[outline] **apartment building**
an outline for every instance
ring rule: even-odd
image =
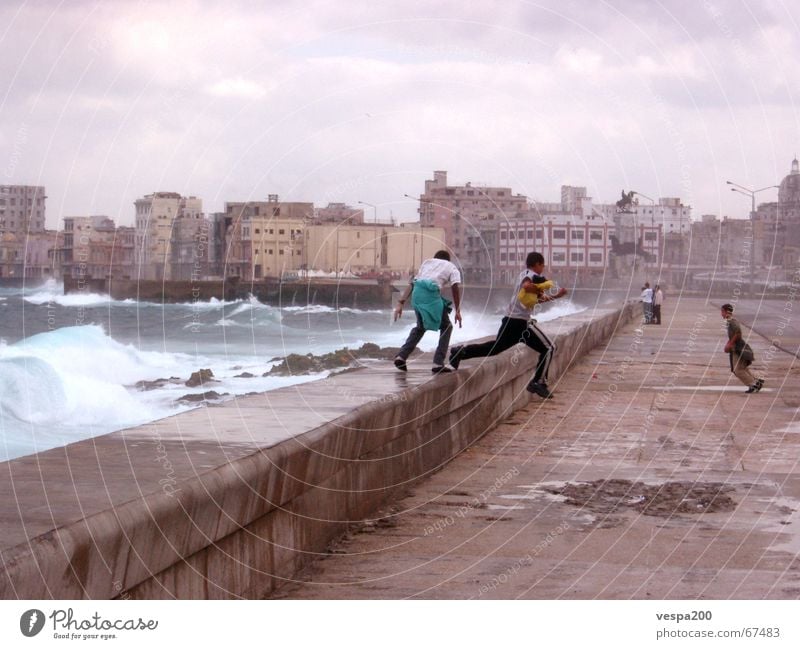
[[[314,218],[314,205],[309,202],[281,202],[276,195],[270,195],[266,201],[226,202],[224,216],[217,216],[215,228],[218,232],[224,232],[224,241],[221,245],[224,257],[221,264],[225,276],[237,276],[247,281],[256,281],[270,277],[281,277],[285,273],[299,270],[302,264],[301,236],[307,223]]]
[[[419,196],[419,211],[421,225],[425,227],[438,227],[444,230],[446,244],[455,260],[465,265],[467,258],[467,240],[478,233],[481,222],[503,222],[531,215],[531,208],[526,197],[512,192],[511,188],[482,186],[469,183],[457,186],[447,185],[447,171],[434,171],[434,179],[425,181],[425,192]]]
[[[141,279],[160,280],[171,279],[171,248],[173,224],[177,218],[202,219],[202,200],[193,196],[186,197],[174,192],[156,192],[135,201],[135,261],[137,268],[137,277]]]
[[[119,279],[133,277],[135,270],[134,260],[135,230],[131,227],[117,227],[112,219],[104,215],[64,217],[64,227],[61,245],[55,251],[54,265],[58,267],[61,276],[77,279],[101,279],[112,278]]]
[[[49,273],[45,256],[45,263],[41,264],[41,250],[52,237],[45,233],[46,199],[44,186],[12,185],[0,185],[0,277],[20,278],[25,277],[43,277]]]

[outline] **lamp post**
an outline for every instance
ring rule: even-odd
[[[751,211],[750,215],[752,238],[750,249],[750,271],[754,273],[755,259],[755,216],[756,212],[755,195],[760,192],[770,189],[779,187],[775,185],[768,186],[757,189],[751,189],[728,180],[726,184],[731,185],[731,191],[742,194],[751,198]]]

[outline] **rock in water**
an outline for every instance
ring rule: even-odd
[[[197,387],[202,385],[206,382],[209,382],[213,380],[213,373],[211,369],[201,369],[196,372],[193,372],[189,379],[184,383],[188,387]]]

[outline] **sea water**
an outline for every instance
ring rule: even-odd
[[[173,304],[111,299],[108,295],[85,293],[65,295],[61,286],[51,281],[37,289],[0,289],[0,462],[155,420],[199,406],[176,401],[179,397],[212,389],[231,398],[251,392],[261,392],[323,378],[328,372],[310,375],[261,376],[288,353],[321,354],[345,347],[355,349],[367,342],[399,348],[415,321],[410,309],[394,324],[391,309],[337,309],[320,305],[274,307],[252,298],[228,302],[218,300]],[[495,334],[502,314],[498,309],[473,310],[464,305],[464,327],[454,329],[452,344]],[[587,308],[562,299],[537,316],[542,322]],[[184,383],[199,368],[211,369],[218,383],[189,389]],[[177,380],[152,390],[137,389],[136,382],[173,378]],[[431,331],[418,346],[423,351],[433,351],[438,337]],[[255,375],[251,378],[239,378],[242,373]]]

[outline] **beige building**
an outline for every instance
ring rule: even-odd
[[[193,196],[184,197],[174,192],[157,192],[135,201],[135,241],[137,276],[141,279],[151,279],[160,280],[171,279],[170,253],[173,224],[176,218],[202,219],[202,200]]]
[[[0,277],[8,278],[41,277],[46,275],[46,265],[41,265],[37,262],[32,266],[34,256],[38,261],[40,257],[39,251],[43,244],[42,236],[45,232],[45,188],[41,186],[13,185],[0,185]]]
[[[195,281],[205,279],[212,274],[213,256],[213,232],[211,222],[201,214],[188,215],[184,214],[174,220],[171,236],[170,249],[170,280]]]
[[[323,224],[307,226],[302,239],[302,269],[314,270],[337,274],[351,274],[369,277],[387,276],[396,277],[406,277],[414,272],[422,260],[432,257],[437,250],[447,248],[445,241],[445,232],[443,228],[421,228],[418,223],[395,226],[384,224],[342,225]]]
[[[299,270],[302,264],[302,250],[300,246],[300,238],[305,224],[314,218],[314,203],[304,202],[280,202],[277,195],[269,195],[268,201],[226,202],[224,215],[217,215],[214,227],[223,238],[220,248],[223,258],[217,261],[219,272],[226,277],[236,276],[246,281],[256,281],[269,277],[279,277],[288,272]],[[219,232],[224,227],[224,233]]]
[[[135,229],[130,227],[116,227],[113,220],[103,214],[93,216],[65,217],[62,242],[57,251],[55,265],[60,267],[60,274],[64,277],[83,279],[129,278],[134,275],[134,253]]]
[[[0,236],[6,233],[25,234],[39,232],[43,232],[45,228],[46,204],[45,188],[41,186],[11,185],[0,185]]]

